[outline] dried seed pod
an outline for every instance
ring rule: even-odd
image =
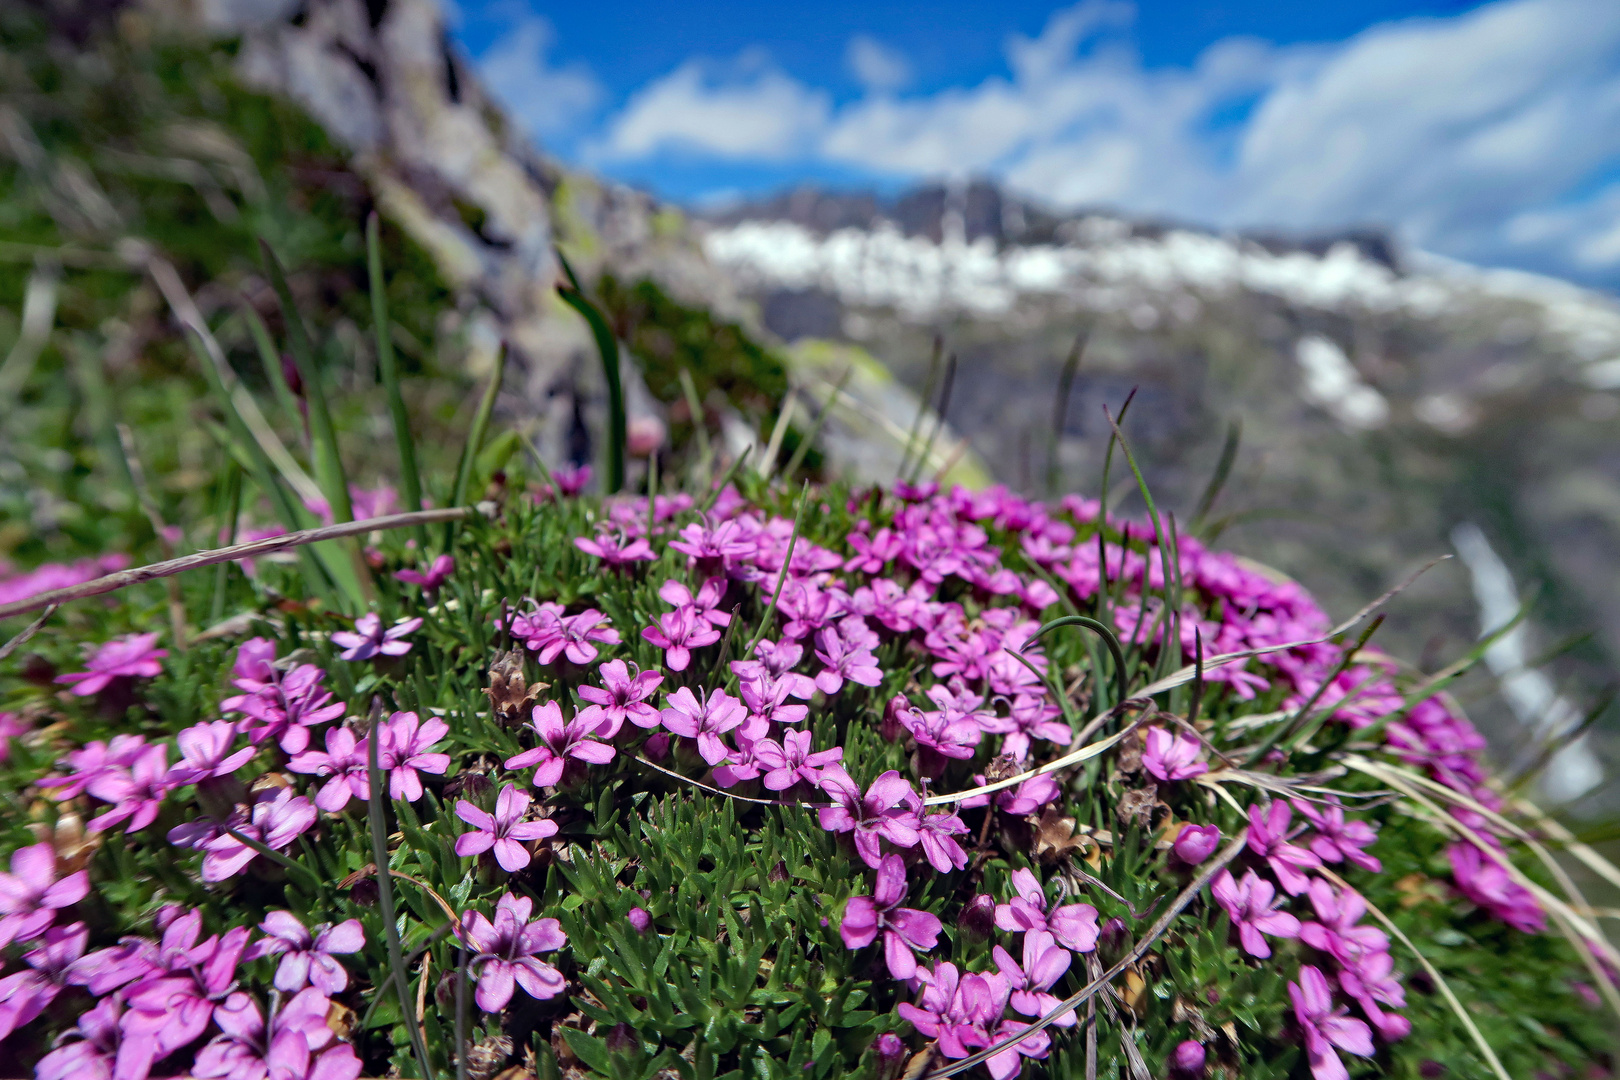
[[[489,669],[490,686],[483,691],[489,698],[497,721],[505,727],[518,727],[527,718],[537,698],[551,684],[540,682],[527,684],[524,675],[524,649],[516,648],[499,655]]]
[[[469,1080],[492,1080],[513,1056],[514,1044],[512,1037],[498,1033],[484,1037],[467,1050],[467,1071]]]

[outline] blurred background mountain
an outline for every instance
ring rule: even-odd
[[[1336,615],[1350,612],[1435,555],[1454,554],[1396,600],[1379,645],[1434,671],[1531,602],[1531,618],[1487,657],[1497,678],[1467,685],[1464,700],[1510,768],[1584,720],[1620,664],[1620,308],[1608,295],[1523,271],[1487,270],[1408,249],[1381,232],[1222,232],[1102,210],[1059,210],[981,179],[866,192],[804,185],[779,196],[685,210],[549,158],[489,95],[431,0],[166,0],[42,3],[0,9],[0,557],[17,564],[151,542],[153,523],[123,493],[115,420],[131,423],[169,521],[206,520],[220,443],[200,418],[204,382],[178,332],[168,265],[212,325],[241,379],[268,396],[277,384],[256,343],[253,320],[280,325],[253,246],[261,234],[280,250],[344,391],[340,417],[365,480],[384,475],[389,455],[368,332],[362,221],[374,207],[384,218],[393,332],[425,443],[451,442],[503,348],[513,361],[499,407],[555,462],[589,460],[604,401],[587,329],[554,295],[560,246],[626,342],[631,417],[658,421],[679,446],[697,429],[733,450],[766,440],[786,410],[783,459],[829,410],[811,467],[864,479],[892,479],[923,396],[945,414],[927,471],[1038,494],[1099,493],[1108,421],[1134,392],[1124,426],[1158,499],[1189,527],[1227,446],[1236,445],[1230,479],[1199,525],[1228,545],[1300,579]],[[1545,794],[1592,811],[1613,810],[1616,722],[1604,717],[1548,770]],[[1127,513],[1140,505],[1115,459],[1114,498]]]

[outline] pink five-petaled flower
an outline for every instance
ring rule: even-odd
[[[176,737],[182,757],[169,768],[167,782],[174,786],[201,783],[212,778],[229,776],[253,757],[255,750],[251,745],[232,752],[237,730],[236,724],[224,720],[196,724],[181,730]]]
[[[1301,800],[1291,800],[1294,806],[1314,827],[1317,834],[1310,839],[1309,849],[1324,861],[1335,863],[1347,861],[1356,866],[1375,873],[1382,871],[1381,862],[1375,857],[1361,850],[1377,839],[1376,829],[1364,821],[1346,819],[1343,809],[1337,805],[1325,805],[1319,808]]]
[[[643,628],[641,635],[645,640],[665,650],[667,667],[676,672],[684,671],[690,663],[691,650],[711,644],[720,639],[720,634],[696,607],[684,606],[660,615],[657,626]]]
[[[1308,895],[1319,922],[1303,922],[1298,937],[1307,944],[1331,955],[1342,965],[1349,967],[1368,955],[1389,950],[1389,940],[1386,934],[1375,926],[1356,926],[1367,910],[1365,900],[1353,889],[1336,890],[1326,881],[1319,878],[1312,880]]]
[[[423,591],[429,593],[436,592],[454,571],[455,564],[452,555],[443,554],[435,558],[425,573],[412,569],[402,569],[395,572],[394,577],[398,580],[419,586]]]
[[[898,847],[911,848],[920,842],[918,813],[922,802],[908,783],[893,769],[875,779],[864,795],[842,766],[835,763],[823,768],[819,785],[834,801],[832,806],[817,808],[818,822],[824,830],[837,833],[852,832],[855,849],[868,866],[876,868],[881,864],[881,841],[886,839]]]
[[[621,530],[599,532],[594,538],[576,537],[573,542],[579,550],[599,558],[615,568],[637,561],[652,561],[656,556],[646,538],[639,537],[630,538]]]
[[[198,1051],[189,1075],[200,1080],[356,1080],[363,1065],[348,1044],[334,1043],[335,1037],[325,1018],[333,1003],[324,993],[314,987],[305,989],[273,1011],[268,1026],[256,1002],[244,992],[231,993],[213,1014],[221,1033]]]
[[[1209,767],[1196,759],[1201,748],[1199,741],[1189,736],[1177,735],[1163,728],[1156,727],[1147,730],[1142,761],[1143,768],[1158,781],[1167,782],[1189,779],[1207,772]]]
[[[314,664],[298,664],[282,675],[269,663],[274,657],[274,644],[264,639],[252,639],[241,646],[234,668],[234,685],[246,692],[221,701],[221,711],[245,713],[253,722],[246,730],[255,745],[273,736],[288,754],[297,754],[308,748],[309,728],[343,716],[346,706],[321,685],[326,673]]]
[[[849,615],[836,627],[825,627],[817,631],[815,656],[826,666],[815,678],[816,686],[829,696],[838,693],[846,680],[871,688],[881,684],[884,675],[869,645],[876,641],[860,615]]]
[[[1251,825],[1248,846],[1253,852],[1265,858],[1282,887],[1291,895],[1299,895],[1309,887],[1309,879],[1302,871],[1321,867],[1321,860],[1316,854],[1287,842],[1291,811],[1288,805],[1281,801],[1274,801],[1268,810],[1263,810],[1259,804],[1251,805],[1248,812]]]
[[[601,722],[594,733],[603,738],[614,738],[626,718],[635,726],[645,729],[656,727],[660,719],[659,710],[646,702],[663,682],[664,674],[653,670],[630,672],[634,666],[622,660],[612,660],[599,666],[603,688],[586,685],[578,687],[579,698],[597,707]]]
[[[275,850],[281,850],[314,824],[318,815],[314,806],[304,797],[295,795],[289,787],[262,793],[248,812],[237,811],[227,823],[228,828]],[[258,856],[257,850],[226,831],[201,844],[203,852],[202,880],[210,883],[226,880],[238,873]]]
[[[1288,989],[1303,1036],[1308,1059],[1314,1080],[1348,1080],[1348,1072],[1336,1052],[1336,1048],[1358,1056],[1369,1057],[1374,1053],[1370,1030],[1364,1022],[1346,1017],[1344,1008],[1334,1009],[1330,987],[1321,971],[1314,966],[1302,965],[1299,971],[1299,983],[1289,982]]]
[[[342,810],[351,797],[364,801],[370,798],[369,775],[369,740],[357,738],[353,731],[345,727],[328,729],[325,738],[326,751],[308,751],[296,755],[288,761],[287,768],[295,772],[330,778],[315,795],[314,802],[319,809],[331,813]]]
[[[4,1039],[19,1027],[32,1021],[60,994],[71,973],[72,965],[82,957],[88,940],[88,931],[83,922],[64,927],[53,927],[45,931],[41,943],[23,957],[30,968],[13,973],[0,980],[0,1039]]]
[[[1212,825],[1198,825],[1188,824],[1181,829],[1173,845],[1174,855],[1188,865],[1198,865],[1208,858],[1219,845],[1221,837],[1219,827]]]
[[[715,766],[725,761],[729,752],[719,736],[741,725],[747,718],[747,709],[741,702],[719,689],[695,695],[690,689],[682,687],[667,697],[668,707],[662,711],[661,718],[664,728],[674,734],[696,739],[699,753],[708,765]]]
[[[520,769],[537,765],[533,780],[534,787],[555,786],[562,778],[567,758],[591,764],[604,764],[613,760],[616,755],[614,748],[591,737],[601,723],[600,717],[591,715],[590,709],[582,711],[565,724],[560,707],[554,700],[534,709],[529,726],[540,739],[540,745],[508,759],[505,764],[508,769]]]
[[[258,927],[267,935],[251,945],[244,955],[244,959],[251,960],[278,955],[282,957],[272,984],[282,992],[295,993],[311,985],[326,996],[340,992],[348,985],[347,971],[334,955],[356,953],[365,946],[364,932],[358,920],[350,919],[335,925],[320,924],[309,930],[289,911],[271,911]]]
[[[26,942],[39,936],[54,922],[57,911],[83,899],[89,892],[88,872],[83,869],[57,880],[55,851],[48,841],[16,849],[11,858],[11,873],[0,873],[0,948],[15,942]]]
[[[969,828],[957,815],[948,813],[935,813],[921,816],[918,823],[919,834],[926,859],[935,870],[944,873],[952,869],[962,869],[967,865],[968,855],[953,837],[969,833]]]
[[[561,655],[573,664],[586,664],[595,660],[599,653],[597,644],[620,644],[620,635],[611,627],[609,618],[597,609],[589,608],[572,616],[556,615],[551,618],[536,616],[530,625],[527,647],[538,654],[537,659],[542,664],[551,664]]]
[[[1082,953],[1091,951],[1095,948],[1099,933],[1096,908],[1088,904],[1066,905],[1047,912],[1047,902],[1039,879],[1028,868],[1020,868],[1011,874],[1011,883],[1017,895],[1010,903],[997,906],[995,923],[998,928],[1011,932],[1048,931],[1065,949]]]
[[[102,772],[87,786],[88,793],[113,806],[86,824],[86,831],[99,832],[126,821],[125,831],[133,833],[145,828],[155,820],[164,798],[171,787],[166,760],[167,749],[160,745],[144,747],[128,768],[113,768]]]
[[[434,745],[448,733],[448,723],[435,717],[421,723],[415,712],[395,712],[382,727],[378,749],[378,768],[389,773],[389,793],[391,798],[414,802],[422,797],[423,790],[418,771],[442,775],[450,763],[449,754],[429,752]]]
[[[497,798],[495,815],[491,815],[466,800],[459,800],[456,809],[457,816],[475,828],[458,836],[455,846],[456,855],[463,857],[475,856],[493,848],[496,862],[510,874],[528,866],[532,858],[521,842],[547,838],[559,832],[556,823],[548,819],[525,821],[524,817],[532,802],[531,797],[510,782],[503,787]]]
[[[58,1035],[56,1048],[38,1060],[35,1073],[36,1080],[112,1080],[119,1039],[118,1024],[123,1008],[122,998],[116,995],[104,998],[78,1017],[76,1027]]]
[[[421,626],[423,621],[420,617],[406,619],[385,630],[379,615],[367,612],[356,620],[353,631],[336,631],[331,634],[331,642],[343,648],[339,658],[348,661],[366,660],[378,655],[402,656],[410,652],[412,645],[403,639]]]
[[[1506,869],[1496,859],[1483,854],[1473,843],[1457,842],[1447,848],[1457,888],[1467,899],[1500,920],[1526,933],[1539,933],[1545,926],[1545,913],[1533,894],[1513,880]]]
[[[571,465],[552,469],[552,475],[562,495],[572,497],[579,495],[589,483],[592,475],[592,467],[588,464],[575,467]]]
[[[702,585],[695,596],[683,583],[673,579],[667,580],[659,590],[659,597],[675,608],[691,607],[699,618],[715,627],[727,627],[731,621],[731,614],[718,608],[724,597],[727,586],[726,579],[719,577],[710,577]]]
[[[1060,1004],[1060,999],[1047,991],[1068,969],[1072,959],[1069,951],[1059,946],[1053,936],[1047,931],[1030,931],[1025,934],[1023,942],[1023,963],[1021,967],[999,944],[993,948],[993,958],[1012,988],[1008,1004],[1021,1015],[1035,1018],[1042,1017]],[[1073,1026],[1079,1018],[1071,1009],[1053,1022],[1059,1027]]]
[[[503,1010],[512,999],[515,984],[535,999],[544,1000],[560,995],[566,988],[566,980],[556,968],[537,959],[536,954],[562,948],[567,939],[557,919],[546,918],[530,921],[532,899],[509,893],[499,899],[493,924],[477,911],[465,914],[462,919],[461,937],[477,952],[470,965],[480,971],[475,1001],[484,1012],[493,1013]]]
[[[843,748],[837,747],[818,752],[811,752],[812,734],[807,731],[785,731],[781,743],[766,739],[760,741],[754,748],[754,759],[765,771],[763,783],[768,790],[784,791],[801,781],[814,786],[820,781],[820,767],[842,760]]]
[[[1250,870],[1239,883],[1228,870],[1223,869],[1211,884],[1211,893],[1228,915],[1238,931],[1243,948],[1252,956],[1263,959],[1271,956],[1271,949],[1264,935],[1285,938],[1296,938],[1300,932],[1300,923],[1294,916],[1276,910],[1276,888]]]
[[[900,856],[891,854],[883,858],[877,871],[873,897],[855,896],[848,900],[839,932],[847,948],[858,949],[871,944],[879,932],[883,933],[885,958],[890,975],[899,980],[910,979],[917,971],[914,949],[926,951],[934,948],[942,928],[940,920],[932,914],[914,909],[899,907],[908,890],[903,861]]]
[[[127,635],[109,640],[88,657],[86,664],[88,671],[60,675],[54,680],[58,683],[73,686],[72,694],[89,697],[104,688],[116,677],[153,677],[161,674],[160,659],[168,655],[167,650],[154,648],[159,633],[152,633]]]
[[[201,1036],[220,1006],[235,987],[236,968],[252,929],[240,926],[198,942],[201,925],[201,912],[193,911],[174,919],[166,928],[154,967],[126,992],[129,1008],[121,1020],[122,1041],[119,1049],[120,1075],[126,1061],[152,1063]]]

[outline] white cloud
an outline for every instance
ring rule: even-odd
[[[1339,44],[1277,47],[1249,38],[1216,42],[1189,67],[1147,69],[1129,39],[1134,8],[1117,0],[1087,0],[1053,15],[1039,36],[1007,41],[1008,74],[928,93],[898,95],[905,61],[868,37],[852,40],[846,60],[867,92],[835,108],[829,95],[751,54],[725,66],[693,59],[637,92],[607,124],[597,146],[599,160],[642,159],[677,147],[726,159],[838,164],[912,180],[989,173],[1037,197],[1068,206],[1103,205],[1228,227],[1267,226],[1312,230],[1358,225],[1391,226],[1408,242],[1465,259],[1586,271],[1620,268],[1620,187],[1584,193],[1590,177],[1620,161],[1620,5],[1610,0],[1501,0],[1457,17],[1404,20],[1375,27]]]
[[[763,53],[750,50],[728,65],[693,59],[634,94],[608,126],[605,137],[591,154],[607,160],[640,158],[671,149],[708,153],[717,157],[780,160],[809,152],[829,119],[830,103],[827,93],[810,88],[778,70]]]
[[[867,35],[861,34],[850,39],[846,51],[846,64],[859,83],[870,93],[879,94],[896,91],[905,86],[911,79],[911,67],[904,55]]]
[[[554,42],[554,29],[545,17],[529,14],[518,20],[510,30],[476,60],[480,77],[495,96],[542,140],[574,131],[598,105],[603,97],[600,85],[587,68],[579,64],[553,68],[548,57]]]

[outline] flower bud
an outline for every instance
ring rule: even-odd
[[[651,922],[649,913],[643,908],[637,906],[630,909],[626,916],[628,921],[638,934],[646,934]]]
[[[878,1075],[885,1078],[895,1076],[906,1054],[906,1047],[894,1033],[884,1033],[878,1037],[873,1046],[878,1062]]]
[[[880,728],[880,735],[887,742],[896,742],[904,737],[906,730],[899,718],[913,709],[911,702],[904,694],[896,694],[887,702]]]
[[[1206,1051],[1202,1044],[1193,1040],[1187,1040],[1180,1043],[1173,1052],[1171,1058],[1172,1069],[1180,1073],[1201,1077],[1205,1069]]]
[[[972,940],[986,940],[994,929],[995,911],[995,900],[987,894],[977,894],[963,908],[957,924]]]
[[[1218,827],[1211,825],[1194,825],[1188,824],[1181,829],[1173,846],[1174,854],[1183,862],[1189,865],[1198,865],[1207,859],[1218,847],[1221,837]]]

